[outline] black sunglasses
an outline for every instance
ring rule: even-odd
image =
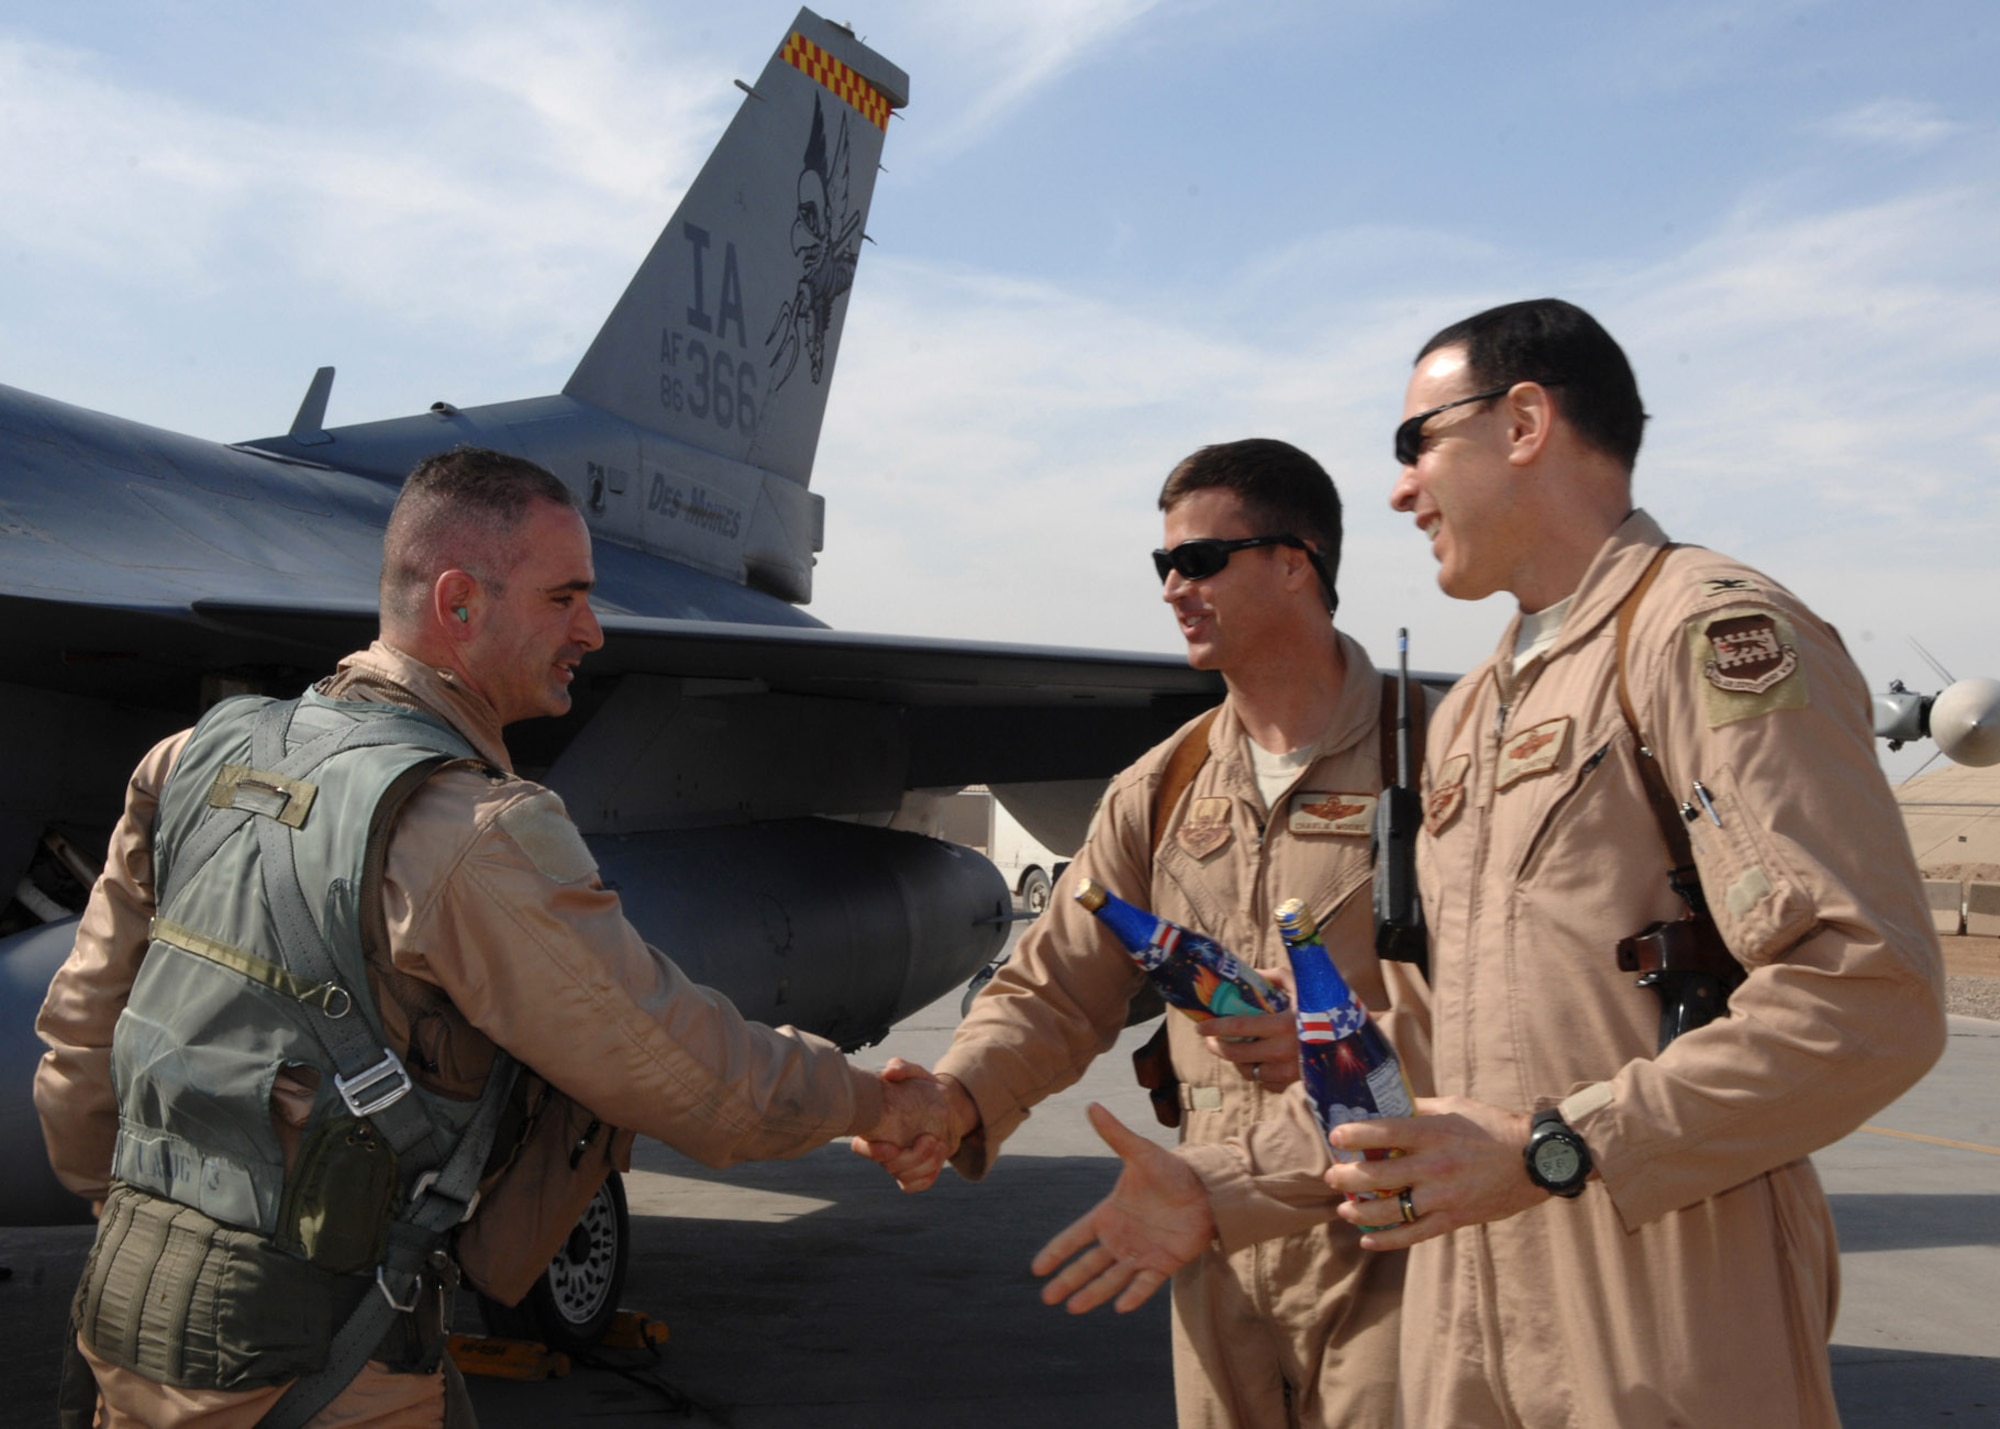
[[[1394,434],[1394,452],[1397,465],[1405,467],[1414,465],[1421,454],[1423,427],[1429,419],[1455,407],[1488,400],[1506,394],[1515,384],[1511,382],[1492,390],[1454,400],[1413,415],[1399,424]]]
[[[1160,580],[1164,583],[1169,573],[1177,571],[1187,580],[1199,580],[1214,576],[1225,568],[1235,551],[1270,546],[1282,546],[1311,551],[1306,542],[1294,535],[1286,534],[1237,539],[1200,538],[1187,540],[1171,549],[1154,549],[1152,556]]]

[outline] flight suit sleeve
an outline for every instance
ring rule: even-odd
[[[1575,1088],[1560,1106],[1583,1136],[1624,1224],[1632,1229],[1842,1138],[1918,1080],[1937,1061],[1945,1042],[1941,956],[1899,811],[1876,761],[1866,687],[1832,631],[1781,590],[1744,589],[1745,579],[1684,580],[1693,589],[1666,630],[1643,621],[1631,651],[1635,698],[1646,737],[1660,742],[1669,790],[1698,809],[1688,827],[1707,900],[1726,943],[1748,972],[1723,1018],[1678,1038],[1657,1058],[1631,1061],[1607,1082]]]
[[[1243,1133],[1218,1144],[1181,1146],[1176,1153],[1195,1171],[1207,1193],[1216,1226],[1215,1239],[1229,1255],[1263,1240],[1303,1232],[1332,1221],[1343,1197],[1325,1184],[1324,1177],[1332,1156],[1307,1100],[1303,1081],[1289,1086],[1276,1114],[1254,1123]]]
[[[1145,978],[1109,931],[1071,896],[1079,878],[1087,877],[1126,897],[1142,897],[1150,885],[1148,825],[1155,778],[1119,778],[1108,790],[1086,843],[1062,878],[1043,914],[1022,934],[1014,952],[973,1003],[935,1071],[958,1079],[979,1109],[981,1123],[952,1156],[952,1164],[965,1179],[978,1180],[990,1169],[1002,1142],[1017,1129],[1035,1103],[1076,1083],[1093,1059],[1109,1049],[1125,1026],[1131,1000]]]
[[[644,943],[596,874],[595,863],[555,793],[518,781],[494,782],[478,772],[456,768],[437,776],[413,797],[390,835],[382,903],[395,966],[443,988],[469,1023],[603,1121],[657,1138],[709,1166],[803,1154],[839,1135],[867,1132],[882,1118],[882,1096],[877,1076],[855,1067],[830,1043],[792,1028],[773,1029],[746,1021],[725,996],[690,981],[664,953]]]
[[[154,746],[129,779],[123,813],[113,831],[103,872],[92,889],[71,954],[53,978],[35,1026],[48,1049],[37,1068],[33,1093],[52,1167],[64,1185],[87,1200],[101,1201],[108,1192],[118,1116],[111,1071],[112,1037],[150,943],[150,923],[155,911],[152,833],[160,792],[189,732],[184,731]]]

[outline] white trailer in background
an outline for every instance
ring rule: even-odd
[[[974,785],[939,801],[937,809],[937,837],[975,849],[996,865],[1007,880],[1019,910],[1038,915],[1047,905],[1058,866],[1068,861],[1068,855],[1056,853],[1034,839],[985,786]]]

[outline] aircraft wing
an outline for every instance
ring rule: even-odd
[[[1173,655],[850,632],[817,627],[780,627],[599,612],[607,642],[585,662],[588,674],[649,674],[721,680],[760,680],[776,690],[922,705],[1005,703],[1029,706],[1097,700],[1132,706],[1177,696],[1220,698],[1222,681]],[[277,603],[219,599],[194,601],[190,610],[205,625],[227,627],[263,639],[332,652],[355,649],[372,639],[378,618],[373,605],[343,602]]]
[[[579,673],[578,718],[528,727],[523,764],[554,765],[622,683],[636,687],[619,698],[660,700],[670,681],[675,706],[695,699],[732,711],[784,702],[796,727],[848,723],[862,706],[894,715],[896,741],[907,746],[904,787],[1106,778],[1222,695],[1220,677],[1193,669],[1177,656],[650,617],[604,613],[605,647],[588,657]],[[273,649],[319,650],[325,665],[374,637],[376,612],[356,604],[201,600],[192,611],[209,631],[231,630]]]

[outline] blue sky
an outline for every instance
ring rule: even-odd
[[[829,503],[814,612],[843,628],[1174,650],[1149,567],[1158,481],[1194,445],[1257,433],[1298,441],[1332,470],[1350,506],[1343,620],[1383,659],[1397,624],[1409,624],[1419,665],[1458,668],[1489,650],[1507,612],[1443,599],[1421,538],[1387,507],[1388,445],[1411,355],[1432,330],[1490,303],[1554,292],[1589,306],[1628,347],[1653,419],[1637,476],[1641,501],[1675,533],[1758,563],[1838,624],[1871,681],[1929,681],[1912,635],[1959,674],[2000,674],[2000,262],[2000,16],[1979,3],[1548,4],[1532,10],[1455,3],[895,2],[831,12],[912,75],[912,105],[892,126],[813,485]],[[650,243],[792,17],[792,4],[25,4],[0,2],[0,382],[219,440],[283,431],[317,364],[339,366],[329,421],[348,422],[558,390]]]

